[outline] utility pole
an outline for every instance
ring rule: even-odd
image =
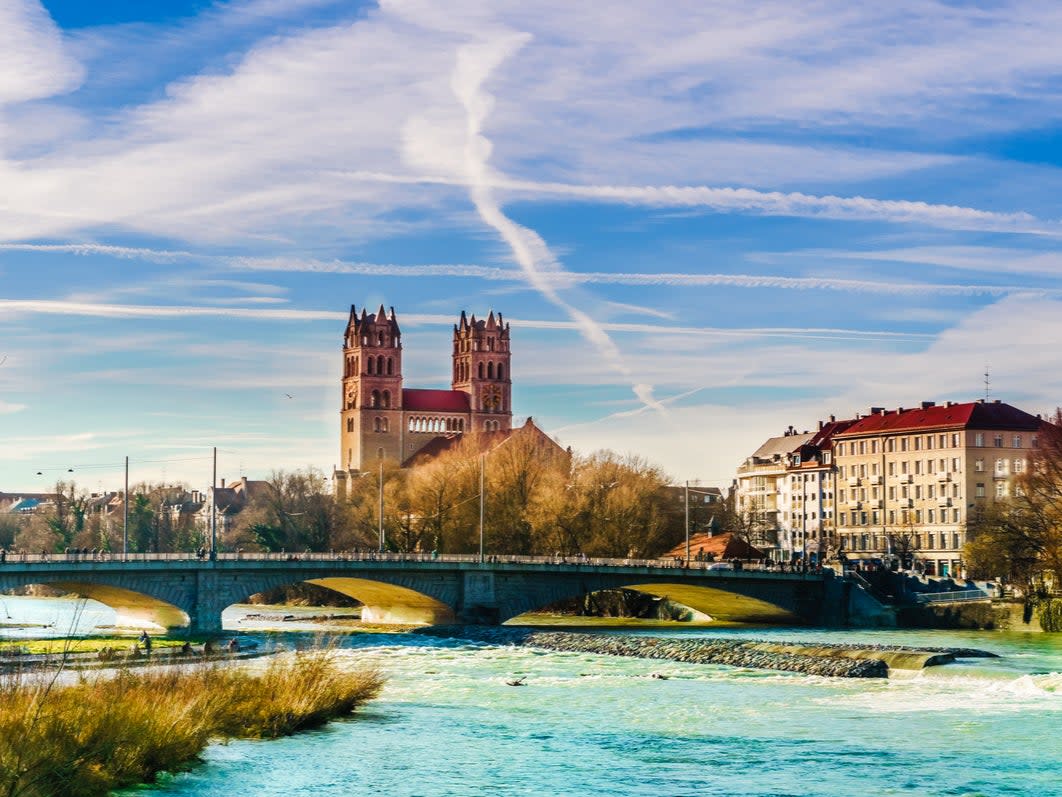
[[[216,557],[217,508],[216,498],[217,482],[217,451],[216,446],[213,449],[213,461],[212,484],[211,497],[210,552],[211,560]]]
[[[125,473],[123,503],[123,561],[127,561],[128,557],[128,528],[129,508],[128,504],[129,498],[129,457],[125,456]]]
[[[384,476],[383,449],[378,449],[379,469],[379,492],[378,525],[379,550],[382,554],[385,548],[384,509]]]
[[[479,563],[485,562],[484,551],[484,528],[485,506],[484,477],[484,466],[485,454],[480,454],[479,490],[480,496],[479,519]]]
[[[690,525],[689,502],[689,479],[685,483],[684,498],[685,510],[684,514],[685,518],[685,562],[688,569],[691,557],[690,548]]]

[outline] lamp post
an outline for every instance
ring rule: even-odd
[[[383,553],[385,547],[384,508],[384,465],[383,448],[378,449],[379,471],[378,483],[379,489],[378,522],[379,553]]]
[[[126,455],[125,460],[124,495],[123,496],[123,561],[128,561],[128,529],[129,509],[128,505],[129,495],[129,459]]]
[[[485,562],[484,537],[484,526],[485,510],[484,469],[485,453],[481,453],[479,457],[479,494],[480,498],[479,515],[479,563]]]
[[[684,518],[685,540],[685,560],[686,566],[688,569],[691,557],[690,546],[690,527],[689,504],[689,480],[686,479],[684,493]]]

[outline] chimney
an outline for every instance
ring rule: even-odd
[[[901,413],[905,412],[905,408],[901,406],[902,407],[898,407],[897,412],[899,414],[903,414]]]
[[[925,410],[936,406],[934,401],[921,401],[921,409]]]
[[[871,407],[869,414],[872,415],[880,414],[884,414],[884,407]]]
[[[832,415],[829,416],[829,420],[831,423],[836,421],[835,415],[830,414]]]
[[[220,481],[220,488],[224,489],[225,487],[225,483],[226,483],[224,478],[221,478]]]
[[[819,420],[817,425],[818,427],[818,431],[822,431],[824,427],[824,422],[821,420]]]
[[[1000,399],[996,399],[992,401],[995,404],[1000,404],[1002,403]]]
[[[944,406],[946,407],[944,408],[951,408],[953,405],[955,403],[949,400],[945,402]]]

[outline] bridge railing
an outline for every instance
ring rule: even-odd
[[[983,590],[979,589],[971,589],[969,590],[952,591],[929,593],[920,593],[915,596],[915,600],[919,603],[955,602],[989,600],[991,596]]]
[[[202,551],[155,553],[128,553],[101,551],[58,553],[33,553],[10,551],[0,553],[0,563],[28,563],[69,565],[99,563],[189,562],[216,559],[220,561],[261,561],[356,562],[425,563],[430,562],[468,564],[479,562],[479,554],[458,554],[422,552],[402,553],[369,551],[287,552],[236,551],[219,553],[214,557]],[[817,574],[820,570],[803,570],[795,567],[765,566],[758,562],[714,562],[665,558],[620,558],[553,555],[487,555],[485,562],[491,564],[537,564],[576,567],[642,567],[697,570],[711,570],[724,572],[741,570]]]

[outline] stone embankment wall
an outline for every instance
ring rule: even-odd
[[[692,638],[688,639],[602,634],[571,633],[509,628],[469,626],[438,626],[418,630],[423,634],[448,637],[491,644],[515,644],[562,652],[574,652],[644,658],[703,664],[720,664],[732,666],[797,672],[812,675],[855,678],[887,677],[890,665],[907,670],[948,662],[961,655],[985,655],[978,651],[951,649],[917,650],[898,646],[812,645],[752,640]]]

